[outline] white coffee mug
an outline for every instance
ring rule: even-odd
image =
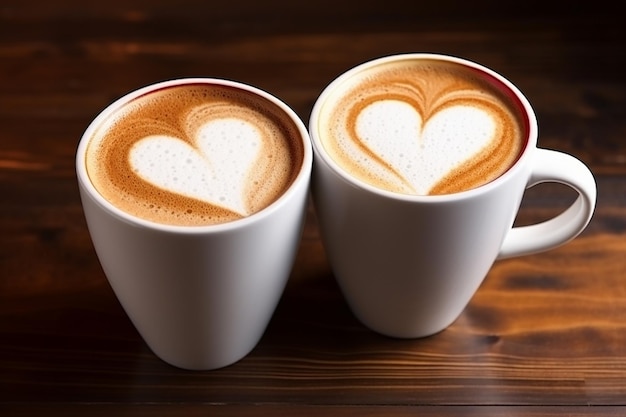
[[[413,338],[431,335],[445,329],[459,316],[481,284],[495,260],[545,251],[568,242],[584,230],[593,215],[596,199],[596,184],[591,172],[582,162],[570,155],[555,151],[537,148],[537,121],[531,105],[518,89],[502,76],[478,64],[458,58],[433,54],[405,54],[381,58],[362,64],[344,73],[326,87],[319,97],[312,111],[309,128],[314,150],[312,193],[324,244],[332,269],[347,302],[358,319],[372,330],[392,337]],[[320,139],[319,121],[321,109],[338,86],[368,68],[394,61],[418,59],[438,60],[461,64],[495,79],[519,100],[529,124],[526,143],[518,160],[505,173],[489,183],[470,190],[445,195],[417,196],[391,192],[373,186],[350,175],[329,156]],[[525,190],[541,182],[555,182],[567,185],[578,193],[577,199],[567,210],[550,220],[530,226],[512,227]]]
[[[82,204],[93,243],[104,272],[124,309],[147,344],[158,357],[177,367],[195,370],[208,370],[227,366],[246,356],[256,345],[264,333],[282,294],[291,271],[299,243],[305,216],[312,160],[310,141],[306,127],[292,109],[275,97],[254,87],[231,81],[211,79],[188,79],[169,81],[142,88],[119,99],[106,108],[87,128],[77,149],[76,166]],[[294,181],[278,199],[262,210],[242,219],[220,224],[203,226],[174,226],[147,221],[124,212],[101,196],[90,180],[85,163],[86,148],[93,133],[110,114],[135,98],[158,89],[184,83],[212,83],[243,90],[261,96],[287,114],[297,127],[303,150],[302,162]]]

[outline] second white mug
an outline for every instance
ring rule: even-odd
[[[502,76],[478,64],[459,58],[433,54],[406,54],[381,58],[355,67],[334,80],[320,95],[312,111],[309,127],[314,153],[312,192],[324,244],[334,273],[347,302],[359,320],[373,330],[392,337],[411,338],[427,336],[445,329],[460,315],[479,287],[495,260],[548,250],[568,242],[584,230],[593,215],[596,199],[596,185],[591,171],[575,157],[560,152],[537,148],[537,121],[532,107],[520,91]],[[427,142],[425,130],[448,116],[444,128],[456,129],[465,136],[474,129],[458,125],[450,127],[458,114],[470,121],[490,119],[471,106],[484,99],[474,97],[463,104],[464,87],[454,91],[458,79],[438,90],[422,78],[425,74],[410,74],[424,65],[478,81],[486,89],[510,102],[521,133],[521,148],[503,172],[485,183],[436,195],[418,195],[385,188],[388,184],[401,183],[418,189],[419,178],[412,183],[397,161],[406,160],[408,151],[422,152],[418,146],[407,150],[392,142],[406,131]],[[540,182],[560,182],[578,192],[577,200],[559,216],[539,224],[522,227],[512,227],[525,190]],[[472,173],[466,170],[459,178],[471,177]],[[368,177],[375,169],[377,178],[371,181]],[[442,159],[454,151],[441,151]]]

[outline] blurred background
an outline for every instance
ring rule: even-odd
[[[622,144],[613,141],[626,135],[625,80],[626,69],[625,24],[617,2],[582,2],[463,0],[416,1],[388,0],[383,2],[327,0],[307,1],[268,1],[144,0],[91,2],[63,0],[59,1],[5,0],[0,5],[0,123],[21,126],[9,129],[20,137],[0,136],[0,152],[11,151],[10,142],[28,140],[43,153],[37,162],[72,165],[68,154],[49,160],[58,142],[76,141],[92,117],[109,102],[128,91],[156,81],[187,76],[215,76],[246,82],[270,91],[289,103],[306,122],[316,94],[334,77],[354,65],[379,56],[405,52],[436,52],[460,56],[481,63],[505,75],[527,95],[537,112],[541,128],[540,145],[546,147],[563,145],[603,172],[621,168],[626,161]],[[615,150],[607,161],[604,147]]]

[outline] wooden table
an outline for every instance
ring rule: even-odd
[[[622,15],[596,1],[584,6],[565,4],[558,8],[537,0],[506,7],[499,2],[438,0],[432,5],[396,0],[382,2],[318,0],[314,2],[234,0],[212,8],[208,1],[83,1],[3,0],[0,9],[0,415],[112,415],[347,416],[626,415],[626,347],[626,39]],[[306,122],[317,94],[338,74],[363,61],[383,55],[416,51],[441,52],[473,59],[509,77],[529,98],[538,113],[541,147],[560,149],[584,160],[598,177],[599,199],[595,216],[587,230],[572,243],[547,253],[497,262],[462,316],[443,333],[420,340],[396,340],[376,335],[356,322],[338,290],[319,239],[315,213],[311,207],[294,270],[277,311],[261,342],[251,354],[231,367],[209,372],[182,371],[163,363],[150,352],[119,305],[102,272],[91,243],[81,209],[74,170],[74,155],[79,137],[91,119],[114,98],[148,83],[183,76],[214,76],[239,80],[269,90],[290,104]],[[557,214],[573,199],[570,191],[559,186],[540,186],[528,192],[517,222],[533,222]]]

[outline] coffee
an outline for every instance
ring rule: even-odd
[[[363,68],[335,82],[320,106],[316,129],[323,147],[333,160],[352,176],[379,188],[394,192],[415,195],[447,194],[468,190],[490,182],[504,173],[515,163],[525,144],[526,124],[521,106],[499,81],[483,73],[460,64],[432,59],[406,59],[381,63]]]
[[[192,82],[165,86],[138,96],[114,109],[93,131],[86,154],[86,165],[90,180],[101,195],[118,208],[134,216],[158,223],[189,226],[216,224],[236,220],[258,212],[278,199],[295,179],[303,163],[302,134],[290,116],[275,103],[253,92],[217,83]]]

